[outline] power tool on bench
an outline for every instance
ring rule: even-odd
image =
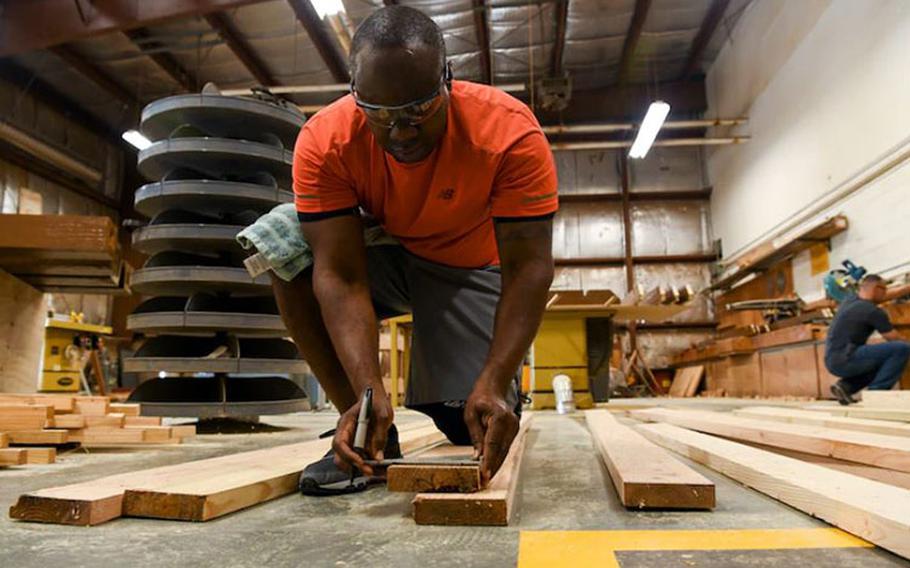
[[[856,294],[859,283],[868,271],[864,267],[856,265],[849,260],[844,260],[842,263],[843,268],[835,269],[829,272],[824,278],[823,284],[826,296],[839,304],[852,295]]]

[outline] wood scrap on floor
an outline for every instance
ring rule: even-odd
[[[507,526],[514,511],[515,495],[521,472],[521,462],[527,443],[527,437],[532,418],[531,414],[525,413],[522,418],[521,425],[508,454],[499,471],[494,475],[489,484],[484,490],[467,494],[445,493],[420,493],[415,496],[413,503],[414,519],[417,524],[491,526]]]
[[[749,407],[731,411],[736,415],[752,419],[760,419],[787,423],[815,425],[841,429],[899,436],[910,436],[910,424],[903,424],[879,420],[843,417],[830,415],[818,412],[790,408],[772,407]]]
[[[623,505],[630,508],[645,509],[712,509],[715,505],[715,486],[711,481],[674,458],[667,452],[617,420],[606,410],[585,411],[585,418],[595,446],[607,467],[610,477]]]
[[[738,440],[758,443],[885,468],[910,472],[910,438],[797,424],[788,424],[750,419],[719,412],[675,410],[655,408],[630,412],[631,416],[645,420],[668,423],[690,429]]]
[[[672,383],[668,393],[672,397],[693,397],[701,383],[704,372],[704,365],[693,366],[677,369]]]
[[[667,424],[637,425],[637,430],[654,442],[715,470],[804,512],[816,517],[905,558],[910,558],[910,491],[753,448],[737,443]]]
[[[420,453],[411,463],[392,464],[387,469],[387,487],[389,491],[418,493],[423,492],[446,492],[471,493],[481,490],[480,461],[471,461],[474,451],[472,446],[455,446],[447,443]]]

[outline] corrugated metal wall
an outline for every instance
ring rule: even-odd
[[[629,193],[671,193],[667,198],[658,200],[638,200],[633,197],[630,203],[632,256],[704,255],[714,251],[709,202],[705,199],[672,199],[672,192],[690,192],[708,187],[701,148],[653,148],[646,160],[629,160]],[[625,250],[622,205],[618,197],[622,192],[620,152],[615,150],[555,151],[560,196],[572,196],[572,201],[564,200],[554,221],[554,255],[556,259],[604,258],[623,258]],[[708,263],[640,263],[633,267],[635,282],[646,290],[659,286],[690,286],[697,292],[710,284],[710,268]],[[582,266],[559,266],[552,288],[559,290],[611,290],[621,297],[627,293],[625,267],[614,265],[592,265]],[[711,335],[710,330],[689,330],[682,327],[672,330],[640,330],[638,344],[650,366],[665,367],[671,355]],[[706,298],[698,297],[690,310],[674,319],[675,322],[704,322],[714,320],[713,307]],[[578,201],[581,196],[591,196],[591,200]]]

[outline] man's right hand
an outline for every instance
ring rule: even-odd
[[[353,466],[365,475],[370,476],[374,473],[372,467],[364,463],[364,459],[353,447],[355,433],[361,404],[361,399],[356,404],[343,413],[339,419],[332,445],[335,453],[334,463],[344,471],[350,472]],[[368,428],[365,448],[368,459],[382,460],[389,429],[393,422],[394,416],[393,409],[383,388],[374,386],[374,394],[372,402],[372,413]]]

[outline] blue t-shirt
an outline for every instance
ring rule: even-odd
[[[828,331],[826,342],[826,351],[825,356],[826,362],[843,363],[847,361],[857,347],[865,344],[871,334],[875,331],[886,333],[892,331],[893,327],[886,312],[870,301],[861,299],[854,295],[847,299],[840,305]]]

